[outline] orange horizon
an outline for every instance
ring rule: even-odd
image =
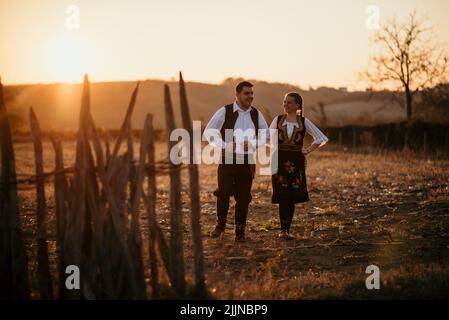
[[[384,91],[401,92],[397,90],[387,89],[374,89],[370,88],[360,89],[356,89],[343,86],[330,86],[325,84],[316,86],[303,86],[293,83],[277,81],[271,81],[260,79],[245,78],[241,76],[230,76],[225,78],[219,82],[209,82],[197,80],[187,80],[183,73],[184,81],[187,83],[193,83],[209,85],[221,85],[228,79],[244,79],[248,81],[259,82],[264,82],[270,84],[278,84],[297,87],[300,91],[306,91],[317,90],[323,88],[327,88],[337,90],[344,89],[348,92],[380,92]],[[135,82],[156,81],[169,83],[172,82],[178,82],[179,78],[172,77],[169,79],[155,78],[133,79],[109,80],[100,80],[92,81],[88,73],[89,79],[89,84],[105,84],[109,83],[132,82],[137,83]],[[32,83],[34,82],[26,83],[7,83],[3,82],[3,78],[0,77],[0,82],[4,86],[22,86],[55,85],[82,85],[84,81],[74,82],[42,82]]]
[[[0,1],[0,74],[8,85],[69,83],[74,84],[82,82],[82,73],[90,74],[94,82],[134,81],[140,79],[170,81],[179,68],[194,82],[219,84],[231,74],[237,74],[246,79],[263,79],[267,82],[289,84],[303,88],[313,87],[346,88],[350,91],[366,90],[369,86],[357,78],[357,74],[368,66],[373,47],[370,41],[376,30],[368,26],[373,4],[371,0],[342,0],[338,2],[314,2],[298,0],[265,1],[261,3],[249,3],[232,0],[225,2],[212,2],[205,0],[193,0],[187,3],[180,0],[168,2],[161,0],[136,0],[131,3],[119,0],[107,4],[103,1],[71,0]],[[414,10],[436,31],[437,40],[447,45],[449,41],[449,22],[445,14],[449,9],[449,2],[444,0],[410,0],[404,3],[379,0],[375,3],[381,24],[393,16],[402,19]],[[239,23],[224,23],[223,17],[232,17]]]

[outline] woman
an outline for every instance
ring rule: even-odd
[[[270,125],[270,129],[278,129],[278,170],[272,177],[272,184],[273,190],[272,203],[279,203],[279,214],[281,227],[280,238],[291,240],[295,238],[290,232],[290,228],[295,208],[295,204],[309,201],[306,179],[305,168],[306,161],[305,156],[327,143],[328,139],[310,120],[304,117],[303,106],[303,100],[300,94],[293,92],[286,94],[283,102],[284,114],[275,117]],[[314,139],[313,143],[307,148],[303,150],[303,144],[305,133],[310,134]]]

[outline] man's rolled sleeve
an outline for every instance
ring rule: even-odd
[[[224,106],[215,112],[215,113],[207,125],[204,131],[203,136],[208,142],[210,144],[215,147],[223,149],[226,147],[226,143],[223,140],[221,136],[221,132],[220,132],[225,120],[225,115],[226,111]]]

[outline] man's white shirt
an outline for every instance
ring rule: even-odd
[[[216,112],[210,120],[205,129],[204,134],[205,139],[212,145],[218,148],[224,149],[228,152],[232,152],[232,145],[225,142],[221,137],[220,131],[225,121],[226,109],[223,107]],[[254,107],[251,107],[246,110],[242,110],[238,104],[234,101],[233,106],[233,112],[238,111],[239,115],[235,123],[234,130],[234,137],[239,133],[235,131],[239,129],[243,131],[250,129],[255,130],[254,124],[251,118],[250,110]],[[269,128],[262,113],[258,110],[259,116],[258,115],[259,129],[265,129],[262,134],[257,137],[257,146],[261,146],[270,141],[270,134],[269,129],[277,129],[277,123],[278,115],[274,118]],[[313,137],[313,143],[322,146],[328,142],[328,138],[307,118],[305,118],[304,125],[307,133]],[[300,127],[296,122],[289,122],[285,121],[282,125],[287,127],[287,133],[290,138],[294,129],[294,127]]]
[[[218,148],[224,149],[228,152],[232,152],[232,144],[228,144],[221,138],[220,131],[225,121],[226,111],[225,105],[216,112],[210,120],[205,129],[204,134],[205,139],[212,145]],[[233,134],[237,141],[239,140],[237,135],[250,129],[255,133],[255,127],[251,117],[251,107],[246,110],[241,109],[237,102],[233,102],[233,112],[238,112],[238,116],[234,126],[234,130]],[[262,146],[268,142],[270,137],[268,125],[267,124],[262,113],[258,109],[258,122],[259,130],[263,129],[257,137],[257,146]],[[240,153],[238,148],[236,153]]]

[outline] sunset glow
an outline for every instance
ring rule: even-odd
[[[90,57],[89,53],[93,54],[92,47],[82,42],[82,40],[78,39],[70,34],[65,34],[65,35],[51,43],[47,47],[46,60],[47,69],[46,69],[48,77],[63,82],[74,82],[72,83],[80,82],[84,73],[89,73],[89,65]]]
[[[270,81],[286,82],[303,86],[361,87],[355,74],[366,67],[373,49],[369,40],[376,31],[368,26],[373,17],[372,5],[378,9],[380,23],[393,16],[403,17],[416,9],[429,25],[434,26],[437,39],[447,45],[449,41],[449,22],[445,14],[449,11],[449,2],[445,0],[375,1],[362,0],[322,1],[318,2],[290,0],[272,1],[214,1],[198,0],[188,1],[137,0],[133,1],[43,0],[7,1],[0,1],[0,74],[6,84],[21,83],[81,82],[83,72],[88,72],[93,81],[133,80],[150,78],[169,79],[177,75],[178,70],[183,70],[190,80],[217,83],[228,77],[244,77]]]

